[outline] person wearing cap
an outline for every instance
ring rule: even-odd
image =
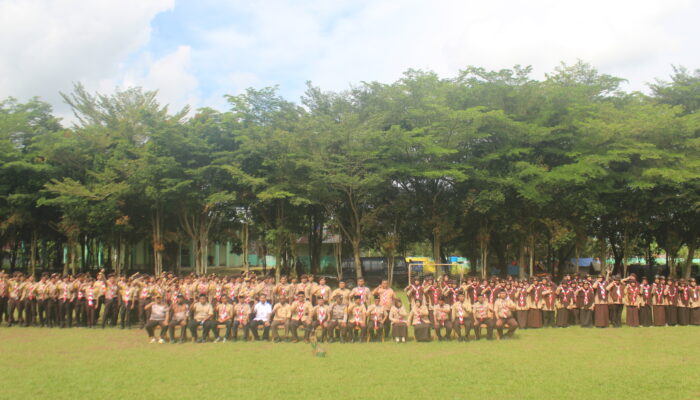
[[[642,301],[639,287],[634,276],[630,276],[620,281],[623,285],[623,303],[626,313],[626,325],[632,327],[640,327],[639,314],[639,307]]]
[[[168,328],[170,343],[184,343],[186,340],[186,330],[188,319],[189,309],[189,305],[184,302],[184,296],[180,294],[177,295],[175,303],[171,307],[170,319],[168,323]],[[175,328],[179,326],[180,328],[180,339],[176,342],[175,333]]]
[[[163,301],[162,296],[157,295],[154,301],[145,306],[150,312],[149,322],[147,322],[145,327],[152,344],[156,342],[155,333],[155,328],[160,326],[160,337],[157,341],[162,344],[166,336],[169,316],[169,307]]]
[[[330,319],[328,329],[329,342],[332,342],[339,339],[341,343],[344,343],[346,339],[347,317],[347,305],[342,294],[337,294],[333,299],[333,303],[330,308]]]
[[[433,307],[434,317],[434,323],[433,327],[436,335],[439,341],[445,340],[449,341],[451,336],[452,331],[451,308],[446,302],[445,296],[441,296],[439,299],[437,304]],[[442,329],[446,330],[444,336],[442,334]]]
[[[505,337],[511,338],[518,327],[517,321],[513,318],[513,314],[516,309],[516,305],[507,295],[505,291],[500,291],[498,298],[494,303],[493,308],[494,317],[496,318],[495,327],[498,333],[499,337],[504,338],[503,330],[504,326],[508,325],[508,330]]]
[[[353,298],[354,302],[348,307],[348,334],[350,337],[351,342],[361,342],[366,338],[367,328],[366,322],[367,316],[367,310],[362,300],[362,296],[356,294]]]
[[[198,302],[194,303],[190,308],[190,316],[188,325],[193,341],[200,343],[205,343],[211,326],[210,321],[214,315],[214,310],[212,306],[208,301],[207,294],[205,293],[200,293],[198,297]],[[201,325],[202,329],[202,337],[198,339],[197,330]]]
[[[640,300],[639,311],[639,321],[641,326],[646,327],[650,327],[652,324],[652,313],[651,304],[652,288],[645,276],[641,281],[639,288],[640,292],[639,293]]]
[[[392,325],[391,331],[394,339],[397,343],[405,343],[408,335],[408,314],[400,299],[395,299],[389,313],[389,320]]]
[[[303,291],[298,291],[296,299],[291,305],[291,311],[290,328],[292,335],[292,339],[295,343],[299,341],[298,333],[297,331],[300,326],[305,330],[304,338],[305,343],[309,341],[311,328],[311,318],[312,306],[310,302],[306,300],[306,293]]]
[[[652,308],[653,320],[654,326],[666,326],[666,310],[665,281],[663,277],[657,275],[654,283],[652,286]]]
[[[249,327],[252,333],[253,339],[259,342],[260,338],[257,331],[259,326],[263,326],[263,331],[262,340],[267,341],[269,340],[269,335],[272,313],[272,305],[267,300],[267,295],[262,292],[258,296],[258,301],[254,306],[252,310],[252,320],[249,324]]]
[[[374,301],[367,309],[368,321],[368,328],[371,341],[380,341],[382,337],[384,325],[390,325],[385,322],[389,314],[381,303],[381,298],[379,294],[375,294],[373,297]]]
[[[346,305],[348,305],[350,301],[350,296],[351,290],[347,289],[345,281],[339,281],[337,289],[333,290],[331,294],[331,298],[334,299],[338,296],[342,296],[342,303]]]
[[[473,326],[476,340],[481,339],[481,326],[482,324],[486,325],[487,331],[487,339],[490,340],[493,338],[494,321],[493,320],[493,307],[488,303],[486,294],[483,291],[479,296],[479,301],[473,304],[472,309],[473,319],[474,317]]]
[[[569,326],[570,317],[569,313],[573,303],[575,300],[575,293],[566,280],[563,280],[555,292],[556,300],[555,304],[556,310],[556,326],[559,327],[564,328]]]
[[[272,338],[275,343],[279,343],[281,340],[279,334],[279,328],[281,325],[284,329],[284,339],[288,340],[289,321],[291,316],[291,307],[288,300],[288,296],[278,292],[279,298],[278,296],[279,301],[275,304],[272,310],[273,315],[270,328],[272,332]]]
[[[544,292],[550,290],[547,279],[543,277],[540,283],[535,278],[527,290],[529,303],[527,328],[532,329],[541,328],[543,325],[543,316],[542,311],[545,306],[545,296]]]
[[[462,291],[457,294],[457,299],[451,307],[452,330],[456,333],[458,342],[469,341],[469,334],[472,328],[473,317],[471,311],[473,307]]]
[[[250,317],[252,310],[247,300],[249,295],[245,288],[242,288],[240,292],[237,304],[234,306],[233,333],[232,339],[237,342],[238,338],[238,329],[241,328],[243,335],[243,340],[248,341],[248,328],[250,321]]]
[[[515,284],[515,298],[514,300],[516,304],[516,319],[519,325],[520,329],[526,329],[527,327],[529,304],[529,296],[527,292],[528,286],[527,280],[523,279]]]

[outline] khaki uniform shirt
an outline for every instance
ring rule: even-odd
[[[288,303],[285,304],[281,303],[276,303],[273,308],[273,315],[274,313],[273,321],[286,321],[290,319],[291,315],[291,305]]]

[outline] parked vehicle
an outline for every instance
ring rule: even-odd
[[[386,258],[382,257],[361,257],[362,267],[362,273],[367,285],[371,287],[379,285],[383,279],[387,279],[388,275],[388,263]],[[395,260],[393,279],[393,284],[399,286],[406,285],[408,276],[407,265],[405,261],[402,257],[396,257]],[[348,287],[352,287],[356,286],[356,275],[354,259],[346,259],[341,263],[343,278],[346,282]]]

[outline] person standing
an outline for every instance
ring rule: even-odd
[[[609,300],[608,286],[605,281],[605,278],[601,275],[593,286],[595,291],[594,304],[594,314],[595,326],[599,328],[607,327],[609,323],[609,310],[608,306]]]
[[[642,297],[639,295],[640,291],[636,281],[633,277],[629,277],[622,280],[625,282],[623,302],[626,308],[626,325],[632,327],[640,327],[639,309],[642,302]]]
[[[528,300],[527,285],[527,281],[523,280],[523,281],[516,283],[516,290],[515,294],[516,298],[516,318],[520,328],[523,329],[527,329],[528,313],[529,307]]]
[[[418,277],[415,277],[412,284],[409,284],[404,290],[409,301],[411,308],[413,304],[416,300],[424,300],[423,292],[423,288]]]
[[[347,306],[350,302],[350,295],[351,291],[350,290],[346,288],[346,284],[344,281],[340,281],[338,285],[340,286],[332,292],[331,296],[334,300],[337,296],[341,296],[342,298],[342,304],[346,305]]]
[[[254,306],[252,311],[253,315],[253,318],[250,324],[250,330],[252,331],[252,335],[255,341],[259,341],[260,338],[258,334],[258,327],[263,326],[263,331],[262,340],[269,341],[269,335],[272,313],[272,305],[267,300],[267,294],[260,294],[258,297],[258,301]]]
[[[689,305],[690,311],[690,324],[696,326],[700,325],[700,288],[697,284],[695,279],[691,279],[689,287],[690,289],[690,301]]]
[[[556,292],[556,307],[557,311],[556,318],[556,327],[568,327],[570,318],[569,311],[575,298],[575,294],[566,281],[562,281]]]
[[[134,307],[134,301],[136,289],[130,282],[122,281],[119,286],[119,296],[120,300],[119,305],[119,312],[120,328],[123,329],[127,328],[131,330],[131,314]]]
[[[104,299],[105,305],[102,320],[102,327],[104,329],[109,320],[109,325],[116,328],[119,306],[118,287],[114,275],[110,274],[105,286]]]
[[[648,327],[652,326],[653,322],[652,317],[652,311],[651,307],[652,301],[651,297],[652,295],[652,288],[649,284],[647,278],[642,278],[641,283],[639,286],[639,295],[640,299],[639,314],[639,319],[640,325],[644,327]]]
[[[408,335],[408,314],[400,299],[395,299],[394,304],[390,310],[389,315],[389,319],[392,325],[391,332],[396,343],[405,343]]]
[[[168,326],[167,322],[169,318],[169,307],[163,301],[162,297],[159,295],[155,297],[155,301],[146,305],[146,308],[150,310],[150,318],[146,325],[146,330],[152,344],[158,341],[159,344],[164,344]],[[155,334],[155,328],[160,326],[160,338],[156,341]]]
[[[665,291],[666,303],[666,322],[668,326],[673,326],[677,325],[678,321],[678,287],[676,283],[670,276],[667,280]]]
[[[344,297],[340,294],[334,295],[334,302],[331,306],[330,311],[330,318],[328,330],[329,342],[333,342],[334,340],[338,340],[342,343],[344,343],[346,339],[347,319],[347,305],[345,304]]]
[[[9,294],[7,281],[8,281],[6,273],[0,269],[0,324],[4,321],[9,324],[10,321],[8,313],[9,305]]]
[[[621,317],[622,319],[623,301],[624,295],[623,286],[619,276],[615,276],[612,282],[608,284],[607,288],[609,295],[609,300],[608,304],[609,312],[609,319],[614,328],[620,328],[622,324]]]
[[[666,305],[665,286],[663,277],[657,276],[654,284],[652,287],[652,304],[653,318],[654,326],[666,326],[666,313],[665,309]]]
[[[394,290],[389,286],[389,280],[383,279],[380,284],[372,293],[374,295],[379,297],[379,303],[383,308],[384,314],[386,319],[396,297]],[[384,338],[388,338],[390,333],[391,324],[387,323],[383,323],[383,328]]]
[[[365,286],[365,278],[359,278],[357,282],[359,284],[351,290],[350,297],[354,301],[355,296],[360,296],[360,301],[362,305],[367,305],[369,302],[371,293],[368,287]]]
[[[543,325],[543,319],[542,310],[544,307],[544,293],[543,293],[548,286],[548,282],[546,278],[543,278],[540,285],[535,279],[528,289],[529,301],[528,320],[527,325],[528,329],[533,328],[541,328]]]
[[[193,341],[197,343],[202,343],[206,342],[210,326],[211,326],[209,322],[214,316],[214,310],[212,306],[208,301],[206,293],[200,293],[198,297],[198,301],[191,306],[190,311],[190,316],[188,325]],[[202,337],[198,339],[197,330],[198,327],[202,327]]]
[[[312,295],[314,304],[318,304],[317,302],[319,298],[324,298],[324,304],[328,304],[330,299],[331,293],[331,289],[326,283],[326,278],[320,277],[318,285],[313,286],[313,291]]]
[[[690,289],[684,278],[679,281],[678,293],[677,308],[678,321],[678,325],[683,326],[689,325],[690,321]]]
[[[594,296],[595,298],[594,290],[591,286],[589,280],[584,280],[581,286],[577,291],[577,301],[579,301],[579,319],[581,327],[589,328],[593,326],[593,318]]]
[[[506,292],[503,291],[499,293],[498,298],[494,303],[493,309],[496,320],[495,325],[499,338],[504,338],[503,330],[504,326],[508,325],[508,330],[505,337],[511,338],[518,327],[517,321],[513,317],[513,313],[516,309],[516,305],[509,297],[508,299]]]

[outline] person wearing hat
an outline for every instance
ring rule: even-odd
[[[593,326],[593,318],[594,296],[595,298],[594,290],[588,280],[583,280],[581,286],[576,290],[579,313],[579,320],[580,326],[588,328]]]
[[[188,320],[189,308],[188,304],[184,302],[184,298],[182,294],[177,295],[175,303],[171,305],[170,315],[171,317],[168,323],[168,329],[170,341],[171,344],[176,343],[175,332],[175,328],[179,326],[180,328],[180,336],[179,343],[184,343],[186,340],[186,329]]]
[[[154,301],[145,306],[150,312],[150,316],[148,321],[145,326],[149,338],[151,343],[155,343],[157,341],[161,344],[165,342],[165,337],[166,337],[169,315],[169,307],[163,301],[162,296],[157,295]],[[155,334],[155,328],[160,326],[160,338],[156,341]]]
[[[556,299],[555,308],[556,306],[556,326],[564,328],[569,326],[570,318],[570,310],[575,300],[575,291],[569,286],[569,282],[567,280],[563,280],[555,291]]]
[[[493,314],[493,308],[488,302],[486,293],[482,292],[479,296],[479,301],[472,306],[472,312],[474,320],[473,325],[476,340],[480,340],[481,336],[481,326],[482,324],[486,325],[487,331],[487,339],[489,340],[493,339],[493,331],[494,327]]]
[[[215,307],[215,318],[212,319],[211,328],[214,332],[215,342],[225,342],[231,338],[232,321],[234,314],[234,308],[229,299],[228,295],[224,294],[220,295]],[[226,328],[225,335],[221,339],[219,330],[222,325]]]
[[[557,318],[568,318],[568,308],[564,307],[565,310],[561,317],[557,316],[559,296],[558,288],[554,282],[548,280],[542,282],[542,295],[543,299],[541,312],[542,316],[542,326],[547,327],[557,327]],[[563,283],[567,281],[562,281]]]
[[[639,286],[639,295],[640,299],[639,312],[639,321],[641,326],[646,327],[650,327],[652,324],[652,317],[651,304],[652,288],[648,281],[646,277],[643,277]]]
[[[495,318],[496,318],[495,327],[498,333],[499,337],[504,338],[503,330],[504,326],[508,325],[508,330],[505,337],[511,338],[518,327],[518,323],[513,316],[516,309],[516,305],[507,295],[505,291],[501,291],[498,298],[494,303],[493,309]]]
[[[198,301],[191,306],[190,311],[190,316],[188,325],[193,341],[200,343],[206,342],[210,327],[210,321],[214,315],[214,310],[212,306],[208,301],[207,293],[200,293],[198,297]],[[198,339],[197,330],[201,325],[203,332],[202,337]]]
[[[540,328],[543,326],[543,316],[542,311],[545,306],[545,293],[550,294],[551,289],[549,286],[547,278],[542,278],[541,282],[537,282],[536,278],[527,290],[529,303],[527,329]]]
[[[613,327],[620,328],[623,321],[621,321],[623,308],[624,290],[623,281],[621,281],[620,277],[616,275],[608,285],[607,290],[609,294],[608,311],[609,309],[609,320]]]
[[[249,295],[246,288],[242,288],[239,295],[237,304],[234,307],[233,323],[232,326],[233,332],[232,339],[237,342],[238,338],[238,329],[240,328],[243,333],[243,340],[247,341],[248,326],[250,321],[251,309],[250,305],[247,300]]]
[[[395,299],[389,313],[389,320],[392,325],[391,332],[396,343],[405,343],[408,336],[408,314],[400,299]]]
[[[666,310],[665,281],[663,277],[657,275],[654,283],[652,286],[652,306],[653,320],[654,326],[666,326]]]
[[[367,330],[367,326],[366,322],[367,318],[367,309],[363,302],[363,298],[360,294],[353,297],[354,302],[348,307],[348,334],[351,342],[361,342],[366,338]]]
[[[306,293],[303,291],[297,291],[296,300],[291,305],[290,329],[292,334],[292,341],[295,343],[299,341],[298,330],[301,326],[304,330],[304,341],[308,342],[310,337],[311,327],[311,320],[312,306],[310,302],[306,300]]]
[[[526,329],[527,327],[529,304],[529,296],[527,292],[528,284],[527,279],[523,279],[520,281],[515,283],[515,296],[516,310],[515,315],[520,329]]]
[[[457,301],[451,306],[452,328],[457,336],[458,341],[469,341],[469,332],[471,331],[473,318],[471,311],[472,307],[471,303],[466,297],[464,293],[460,291],[457,296]]]

